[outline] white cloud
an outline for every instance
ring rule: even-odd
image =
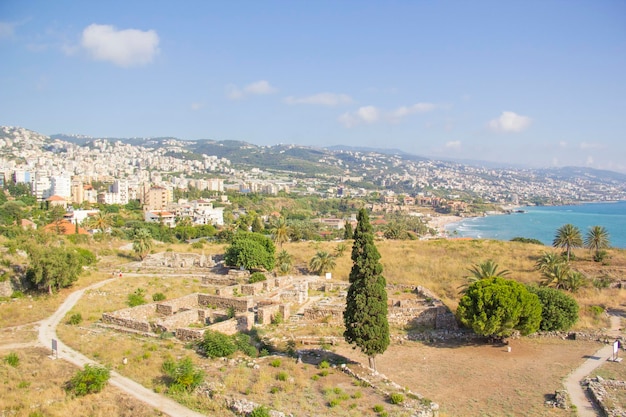
[[[580,149],[584,150],[589,149],[602,149],[605,147],[602,145],[603,144],[582,142],[580,145]]]
[[[337,120],[345,126],[345,127],[350,128],[363,123],[368,124],[374,123],[379,120],[380,116],[380,111],[376,107],[372,106],[365,106],[360,108],[354,112],[347,112],[341,115]]]
[[[392,123],[397,123],[403,118],[415,113],[421,113],[431,111],[439,107],[435,103],[419,103],[409,106],[402,106],[390,111],[382,111],[373,106],[367,106],[359,108],[356,112],[348,112],[341,115],[338,120],[346,127],[352,127],[362,123],[366,123],[368,124],[380,121],[384,121]]]
[[[196,111],[204,107],[204,103],[200,102],[192,102],[190,106],[191,110]]]
[[[292,105],[301,104],[306,104],[321,105],[331,107],[353,103],[353,99],[349,96],[345,94],[340,94],[325,92],[323,93],[315,94],[310,96],[302,97],[297,97],[289,96],[284,99],[285,103]]]
[[[560,141],[559,143],[559,147],[563,148],[567,148],[568,145],[566,141]]]
[[[153,61],[154,57],[159,53],[159,38],[157,34],[154,30],[144,31],[133,29],[118,30],[114,26],[108,25],[104,25],[92,24],[84,29],[81,42],[82,47],[87,50],[94,60],[109,61],[121,67],[128,67],[148,64]]]
[[[18,24],[17,23],[9,22],[0,22],[0,39],[7,39],[13,37],[15,33],[15,29]]]
[[[496,132],[501,132],[505,133],[514,132],[520,132],[524,130],[529,127],[532,121],[529,117],[516,114],[516,113],[508,111],[503,111],[500,117],[492,120],[488,122],[488,127],[492,130]]]
[[[592,156],[588,156],[586,160],[586,165],[590,166],[594,164],[594,160]]]
[[[461,141],[457,140],[458,141],[450,141],[445,144],[445,148],[447,149],[456,150],[460,150],[461,148]]]
[[[277,89],[271,85],[268,81],[264,80],[260,80],[249,84],[242,88],[232,84],[226,86],[226,95],[228,99],[234,100],[238,100],[243,98],[249,95],[264,95],[276,93]]]
[[[432,103],[417,103],[411,106],[401,106],[390,112],[389,117],[392,121],[397,122],[402,118],[411,114],[415,113],[419,113],[426,112],[434,110],[437,106]]]

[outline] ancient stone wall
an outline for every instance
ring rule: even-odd
[[[279,314],[279,304],[273,304],[271,305],[259,306],[257,310],[257,322],[260,324],[271,324],[272,318]]]
[[[388,309],[388,320],[390,324],[399,325],[405,325],[430,327],[435,328],[437,312],[437,308],[408,308],[392,307]]]
[[[155,315],[155,305],[153,304],[144,305],[120,310],[110,313],[104,313],[101,320],[105,323],[128,328],[131,329],[144,332],[151,332],[151,327],[148,318]]]
[[[200,324],[199,314],[198,310],[194,309],[192,310],[180,311],[174,315],[166,317],[155,322],[156,326],[162,331],[167,331],[171,332],[180,327],[187,327],[191,324],[195,323]]]
[[[13,293],[13,289],[9,280],[5,280],[7,281],[0,282],[0,297],[10,297]]]
[[[210,268],[216,265],[211,256],[207,256],[202,254],[170,252],[163,252],[150,255],[142,261],[142,267],[147,268],[160,268],[164,267],[171,268]]]
[[[202,277],[201,284],[204,286],[208,286],[212,285],[217,286],[231,286],[237,284],[237,280],[233,277],[229,276],[214,274],[209,274]]]
[[[208,329],[230,335],[237,333],[238,329],[238,320],[235,318],[225,320],[208,326]]]
[[[315,321],[329,318],[332,322],[338,322],[343,320],[343,314],[344,308],[338,307],[332,307],[317,307],[309,308],[305,309],[304,314],[304,319],[306,320]]]
[[[251,298],[243,297],[221,297],[216,295],[200,294],[198,296],[198,304],[204,306],[210,306],[223,309],[227,309],[232,306],[237,312],[244,312],[252,309],[253,305],[253,301]]]
[[[241,285],[241,293],[246,296],[253,296],[258,295],[263,292],[265,288],[263,288],[267,286],[267,281],[263,281],[254,283],[250,284],[247,284]]]
[[[181,328],[177,328],[175,332],[175,337],[180,340],[185,341],[193,341],[202,339],[205,331],[205,329]]]
[[[236,292],[241,294],[241,285],[238,284],[232,285],[218,288],[216,290],[216,295],[222,296],[225,297],[232,297],[236,294],[234,293]]]
[[[198,294],[194,293],[186,296],[175,299],[159,302],[156,305],[156,312],[167,316],[175,314],[181,310],[186,310],[198,307]]]

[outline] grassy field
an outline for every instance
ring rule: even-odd
[[[182,396],[181,402],[215,415],[228,415],[220,400],[231,394],[298,415],[358,416],[379,414],[373,411],[375,405],[381,405],[389,416],[404,416],[405,412],[368,388],[356,386],[353,380],[335,369],[322,377],[315,364],[297,364],[291,359],[283,359],[278,367],[270,366],[271,358],[257,358],[258,369],[249,366],[247,361],[208,360],[174,340],[146,338],[118,333],[95,326],[103,313],[127,307],[127,296],[140,287],[148,300],[159,291],[171,299],[192,292],[211,290],[200,286],[199,278],[146,275],[127,266],[133,255],[126,249],[119,249],[123,241],[93,245],[101,261],[81,277],[74,287],[51,296],[26,297],[0,303],[0,323],[2,343],[33,342],[36,328],[30,324],[50,315],[70,292],[111,277],[113,271],[124,270],[124,276],[96,290],[88,291],[68,315],[80,313],[84,321],[79,325],[68,325],[65,319],[57,329],[60,339],[81,352],[156,391],[166,391],[160,366],[168,358],[189,357],[206,372],[215,394],[213,398]],[[507,353],[502,346],[463,344],[394,343],[378,360],[379,370],[392,380],[441,404],[441,417],[516,416],[572,416],[571,412],[546,408],[543,404],[546,396],[561,388],[563,378],[600,346],[592,342],[524,338],[511,340],[512,353]],[[388,283],[419,285],[429,288],[454,310],[459,300],[459,287],[464,283],[470,266],[490,259],[511,272],[510,277],[524,283],[538,283],[542,278],[534,269],[535,260],[549,247],[518,243],[476,240],[380,241],[377,245]],[[60,385],[68,380],[74,368],[60,361],[51,370],[50,382],[40,389],[50,391],[51,404],[67,413],[46,410],[43,415],[108,415],[95,413],[75,413],[76,401],[86,401],[85,410],[109,410],[109,415],[125,415],[122,411],[105,408],[117,405],[135,411],[132,415],[158,415],[127,399],[106,400],[116,404],[100,405],[102,395],[120,395],[108,387],[103,394],[78,400],[61,399]],[[591,313],[590,306],[623,310],[626,305],[626,290],[599,288],[589,285],[574,295],[581,306],[581,319],[575,328],[591,330],[609,326],[605,315]],[[587,251],[577,250],[574,267],[586,273],[591,279],[605,276],[618,280],[626,269],[626,250],[611,250],[607,265],[595,264]],[[0,399],[6,394],[12,401],[1,405],[0,410],[18,410],[17,415],[30,415],[24,411],[36,385],[30,378],[19,387],[21,379],[2,363],[1,368],[5,384],[0,389]],[[293,255],[296,269],[306,272],[306,265],[318,250],[334,251],[339,242],[300,242],[285,244],[283,248]],[[224,245],[205,245],[204,249],[191,249],[189,245],[158,245],[154,251],[173,251],[218,254],[223,252]],[[351,263],[349,249],[338,259],[332,278],[347,281]],[[344,343],[331,348],[344,359],[367,363],[364,357]],[[19,372],[29,373],[25,363],[43,361],[44,352],[37,349],[19,350],[25,366]],[[330,335],[341,336],[341,327],[317,326],[299,331],[317,336]],[[286,325],[264,329],[267,335],[289,335]],[[618,378],[626,379],[620,368],[613,369],[606,365],[601,371]]]

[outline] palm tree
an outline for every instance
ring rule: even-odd
[[[465,293],[471,284],[472,284],[483,279],[490,279],[496,277],[505,277],[509,275],[511,271],[505,270],[498,270],[499,266],[492,260],[488,260],[482,263],[473,265],[473,266],[467,270],[472,274],[466,277],[467,283],[458,288],[461,288],[461,293]]]
[[[347,251],[348,247],[345,243],[340,243],[335,249],[335,253],[334,253],[336,257],[342,257],[345,252]]]
[[[542,281],[541,286],[552,287],[556,289],[568,289],[568,282],[571,270],[570,269],[569,264],[562,262],[558,262],[549,267],[546,267],[543,271],[544,281]]]
[[[595,252],[594,258],[596,261],[600,261],[600,256],[601,250],[608,248],[610,246],[609,235],[608,230],[604,227],[596,225],[591,227],[587,233],[584,242],[585,247]]]
[[[113,219],[112,218],[111,213],[107,213],[102,211],[99,211],[92,216],[87,219],[87,226],[92,229],[96,229],[103,233],[109,229],[113,223]]]
[[[314,257],[310,260],[309,265],[309,269],[314,272],[317,272],[320,276],[325,274],[326,272],[330,272],[336,265],[336,257],[328,252],[324,251],[318,251]]]
[[[557,232],[553,241],[553,246],[556,247],[565,248],[567,255],[567,260],[569,263],[572,248],[580,247],[583,245],[583,241],[580,229],[575,226],[571,224],[566,224],[556,230]]]
[[[277,268],[280,273],[285,274],[290,273],[293,263],[293,256],[286,251],[282,249],[277,255]]]
[[[551,270],[556,264],[563,263],[564,260],[559,254],[547,252],[544,252],[542,256],[538,260],[535,265],[536,269],[541,272],[544,273]]]
[[[133,250],[139,257],[143,261],[152,248],[153,244],[152,237],[148,229],[143,229],[143,228],[136,231],[135,236],[133,240]]]
[[[282,218],[280,218],[277,223],[275,227],[271,230],[274,237],[274,241],[282,248],[282,243],[289,241],[289,228],[286,223],[286,221]]]
[[[473,282],[484,279],[488,279],[496,277],[505,277],[511,273],[507,270],[498,270],[498,265],[492,260],[488,260],[482,263],[473,265],[473,266],[467,270],[473,274],[467,277],[468,281]]]

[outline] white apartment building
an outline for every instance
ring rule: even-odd
[[[124,179],[117,179],[110,188],[110,192],[117,195],[115,199],[117,200],[116,204],[120,204],[124,205],[129,203],[129,184],[128,180]]]
[[[71,178],[67,176],[51,176],[50,179],[50,196],[55,195],[65,198],[69,200],[71,196]]]

